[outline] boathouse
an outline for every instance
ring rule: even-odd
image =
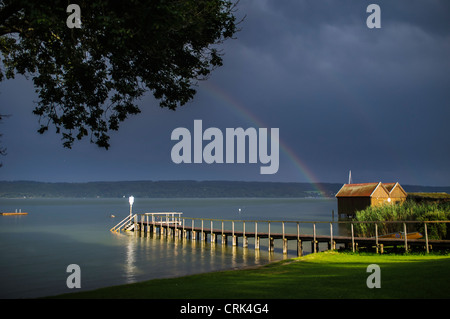
[[[398,183],[390,183],[384,184],[379,182],[377,183],[345,184],[344,184],[336,195],[338,202],[338,214],[350,217],[355,215],[356,211],[362,210],[370,206],[377,206],[391,203],[401,203],[405,201],[407,196],[406,192],[403,189]]]

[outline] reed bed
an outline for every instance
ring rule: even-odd
[[[450,202],[428,202],[418,203],[408,200],[402,204],[386,205],[370,207],[356,213],[355,220],[360,221],[377,221],[379,235],[399,232],[404,230],[402,223],[383,223],[389,221],[415,221],[418,223],[407,223],[407,232],[411,232],[416,231],[424,233],[424,225],[423,221],[445,221],[450,220]],[[430,239],[450,239],[450,235],[449,224],[441,223],[427,225],[427,231]],[[358,236],[367,237],[375,236],[375,228],[373,224],[355,223],[355,231]]]

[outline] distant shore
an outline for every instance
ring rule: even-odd
[[[270,198],[333,198],[337,191],[342,187],[343,183],[303,183],[269,182],[223,181],[127,181],[105,182],[69,183],[52,183],[28,181],[0,181],[0,198],[120,198],[132,195],[141,198],[237,198],[241,197]],[[431,186],[402,185],[406,192],[419,192],[432,193],[441,192],[450,193],[450,186],[441,186],[437,187]]]

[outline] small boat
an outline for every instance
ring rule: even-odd
[[[111,218],[115,218],[115,215],[111,214],[110,216]]]
[[[395,232],[397,233],[392,233],[383,235],[379,235],[378,238],[389,238],[396,239],[394,238],[400,239],[404,239],[404,232]],[[421,233],[417,232],[413,232],[411,233],[407,233],[407,239],[419,239],[423,237],[423,236]]]

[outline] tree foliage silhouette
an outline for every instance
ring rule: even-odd
[[[109,132],[119,130],[119,124],[131,115],[141,113],[136,101],[147,91],[151,91],[162,107],[174,110],[193,99],[197,82],[206,79],[211,72],[223,63],[220,44],[237,32],[237,22],[235,17],[236,3],[222,0],[139,0],[117,1],[102,0],[76,1],[81,10],[81,28],[68,28],[66,21],[70,13],[66,12],[68,1],[5,0],[0,2],[0,48],[2,61],[0,80],[12,78],[17,74],[31,76],[38,95],[38,101],[33,111],[39,118],[40,127],[38,131],[43,134],[52,124],[62,136],[63,146],[71,148],[75,140],[89,137],[90,141],[108,150],[109,145]]]

